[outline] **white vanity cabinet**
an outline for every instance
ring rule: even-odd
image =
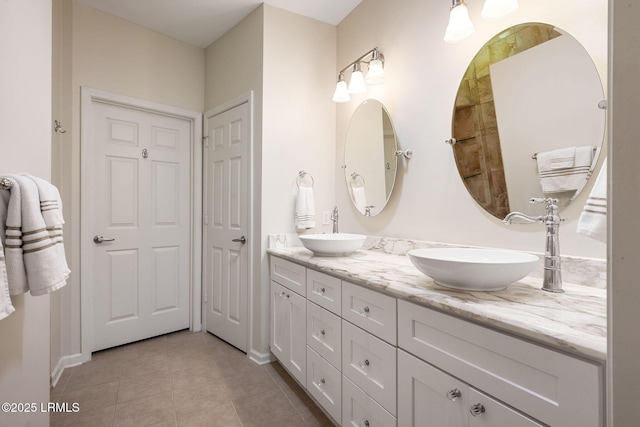
[[[271,258],[270,306],[270,343],[271,351],[283,365],[302,385],[306,384],[307,377],[306,372],[307,363],[306,356],[306,298],[295,291],[306,290],[306,275],[305,268],[294,263],[277,258]]]
[[[467,426],[532,426],[541,425],[558,426],[601,427],[603,423],[601,366],[561,353],[419,305],[398,300],[398,314],[399,375],[398,379],[399,401],[418,398],[422,405],[447,408],[452,406],[444,399],[453,388],[461,392],[460,398],[453,400],[453,404],[466,406],[469,412],[475,405],[477,413],[461,424],[457,421],[450,425]],[[422,425],[415,422],[417,408],[410,408],[405,404],[399,409],[399,426]],[[438,386],[443,374],[451,377]],[[413,361],[403,350],[422,360]],[[416,390],[426,396],[415,396]],[[439,380],[429,379],[428,374]],[[435,373],[437,367],[442,375]],[[408,368],[412,362],[414,369]],[[432,388],[428,392],[425,385]]]

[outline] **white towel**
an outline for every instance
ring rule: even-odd
[[[546,152],[538,153],[536,158],[542,191],[546,193],[550,193],[577,190],[582,188],[586,182],[592,171],[593,151],[593,147],[589,146],[582,146],[580,147],[570,147]]]
[[[15,311],[15,309],[12,304],[9,291],[8,278],[7,278],[5,261],[4,254],[4,250],[0,241],[0,320],[1,320],[7,317]]]
[[[54,230],[50,235],[41,211],[40,198],[38,188],[33,180],[27,177],[18,175],[11,175],[7,177],[12,183],[8,205],[6,223],[5,257],[11,294],[29,291],[34,296],[47,294],[64,286],[69,275],[69,271],[65,259],[60,257],[62,239],[58,232]],[[15,207],[19,202],[19,208]]]
[[[605,161],[599,173],[593,188],[587,200],[577,226],[577,232],[606,243],[607,239],[607,165]]]
[[[22,205],[21,188],[16,180],[13,176],[5,176],[11,184],[10,190],[4,190],[0,191],[0,197],[3,201],[0,204],[0,235],[4,244],[4,249],[7,277],[10,294],[15,295],[24,293],[28,291],[27,277],[24,262],[22,246],[22,234],[21,230],[22,218]]]
[[[365,190],[363,186],[359,186],[357,187],[351,187],[353,199],[354,203],[356,207],[361,213],[365,213],[366,208],[367,204]]]
[[[295,219],[294,217],[296,229],[310,229],[315,227],[315,210],[314,193],[312,187],[298,186],[298,194],[296,204]]]

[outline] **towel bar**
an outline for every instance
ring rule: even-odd
[[[314,180],[312,176],[306,172],[304,171],[300,171],[297,178],[296,179],[296,183],[299,188],[301,184],[305,177],[309,177],[311,181],[310,185],[307,186],[312,187],[314,186]]]

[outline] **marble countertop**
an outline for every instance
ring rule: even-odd
[[[542,279],[533,277],[527,277],[501,291],[485,292],[465,292],[452,290],[438,285],[430,278],[417,270],[406,255],[397,255],[373,250],[361,249],[345,257],[319,257],[302,247],[271,248],[268,253],[357,284],[373,288],[399,298],[404,299],[529,339],[572,354],[601,362],[606,361],[606,289],[563,283],[564,293],[550,293],[541,290]]]

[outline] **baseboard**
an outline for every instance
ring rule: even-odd
[[[82,364],[83,362],[82,358],[82,354],[78,353],[78,354],[63,356],[61,357],[51,373],[51,386],[54,387],[56,386],[64,370],[64,369]]]
[[[259,352],[253,349],[252,349],[249,354],[249,358],[255,363],[259,365],[264,365],[272,362],[276,360],[270,352],[264,353]]]

